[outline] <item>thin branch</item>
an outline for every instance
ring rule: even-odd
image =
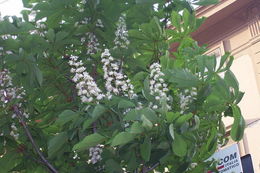
[[[159,166],[159,162],[155,164],[151,167],[150,168],[146,168],[143,172],[143,173],[147,173],[153,170],[157,167]]]
[[[17,105],[14,105],[13,108],[15,113],[18,117],[25,131],[26,135],[29,139],[36,153],[37,153],[44,164],[49,170],[52,173],[58,173],[58,172],[48,161],[43,155],[41,151],[40,152],[39,148],[35,142],[32,136],[30,131],[29,130],[27,125],[23,118],[23,116],[20,111]]]

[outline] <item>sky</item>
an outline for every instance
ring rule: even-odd
[[[0,9],[1,15],[2,17],[7,15],[11,16],[15,15],[17,16],[21,16],[20,11],[22,11],[23,7],[22,0],[0,0]]]

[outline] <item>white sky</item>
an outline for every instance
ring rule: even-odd
[[[0,8],[1,16],[3,17],[7,15],[11,16],[15,15],[17,16],[21,16],[20,12],[22,11],[23,7],[22,0],[0,0]]]

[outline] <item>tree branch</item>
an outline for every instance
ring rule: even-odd
[[[159,162],[155,164],[151,167],[149,168],[148,168],[144,166],[141,173],[147,173],[153,170],[157,167],[159,166]]]
[[[40,152],[39,148],[35,142],[30,132],[26,123],[23,118],[23,116],[20,111],[17,105],[15,105],[14,104],[13,109],[15,113],[18,117],[25,131],[26,136],[28,137],[35,151],[39,156],[44,165],[48,168],[51,173],[58,173],[58,172],[48,161],[43,155],[41,151]]]

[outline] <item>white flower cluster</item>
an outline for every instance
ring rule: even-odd
[[[111,55],[108,49],[105,49],[101,56],[102,60],[101,60],[103,64],[104,78],[106,82],[105,81],[105,85],[107,92],[108,99],[109,98],[111,98],[112,94],[119,95],[121,94],[127,97],[132,98],[136,96],[133,89],[134,89],[133,85],[129,82],[131,82],[126,75],[123,74],[121,69],[119,68],[120,64],[118,61],[114,60],[114,59]]]
[[[183,92],[179,94],[180,103],[181,113],[184,113],[188,108],[189,110],[189,104],[194,100],[197,95],[197,93],[196,88],[192,88],[192,90],[191,91],[187,89]]]
[[[11,128],[12,129],[10,133],[10,136],[13,136],[15,140],[18,140],[19,136],[18,130],[16,126],[15,127],[15,123],[12,123]]]
[[[18,88],[13,86],[12,79],[8,70],[4,69],[5,70],[0,71],[0,100],[2,104],[1,106],[4,107],[6,107],[8,102],[9,102],[15,99],[22,99],[25,94],[23,90],[23,88]]]
[[[90,17],[86,17],[80,22],[83,24],[88,24],[90,22],[91,18]]]
[[[87,103],[91,102],[96,99],[96,100],[100,100],[104,98],[105,95],[101,93],[103,92],[98,88],[98,87],[94,80],[89,74],[86,70],[86,69],[83,65],[82,61],[80,60],[79,62],[78,59],[80,57],[75,56],[71,56],[70,58],[69,65],[73,67],[71,68],[70,72],[75,74],[72,80],[76,83],[76,88],[78,91],[78,95],[80,96],[81,100],[83,103]]]
[[[0,107],[5,108],[7,107],[8,103],[16,99],[22,99],[25,94],[25,93],[22,87],[20,88],[14,87],[12,81],[12,77],[11,79],[10,73],[7,69],[3,69],[5,70],[0,71]],[[14,123],[13,124],[12,122],[10,135],[14,137],[17,141],[18,140],[19,134],[17,128]],[[24,112],[22,113],[25,118],[27,118],[30,116],[26,113]],[[21,110],[22,105],[21,103],[17,103],[18,108]],[[13,119],[17,117],[18,116],[14,113],[12,116]],[[4,113],[8,114],[8,112],[6,112]]]
[[[102,150],[103,146],[102,145],[98,145],[94,147],[91,147],[89,150],[89,155],[90,159],[89,159],[88,163],[96,164],[98,162],[102,160],[101,153],[104,151]]]
[[[102,19],[97,19],[96,26],[97,27],[104,28],[104,26],[101,20]]]
[[[114,40],[115,47],[113,48],[127,48],[130,43],[130,41],[128,39],[128,33],[125,20],[123,16],[120,16],[117,24],[117,29],[115,33],[115,37],[116,36]]]
[[[97,52],[101,50],[99,47],[100,47],[100,45],[98,39],[95,34],[91,32],[87,32],[86,35],[86,37],[82,37],[81,39],[81,43],[83,44],[87,41],[86,45],[87,47],[87,52],[86,54],[88,55],[92,55],[97,53]],[[96,27],[103,28],[104,26],[101,20],[102,19],[97,19],[96,26]],[[83,18],[85,19],[81,22],[84,24],[88,24],[90,22],[91,18]]]
[[[99,51],[100,51],[99,45],[100,47],[100,45],[96,36],[96,35],[90,32],[88,32],[87,34],[86,32],[87,39],[86,37],[87,41],[87,55],[92,55],[98,52]]]
[[[155,96],[155,100],[159,101],[163,98],[164,98],[168,101],[170,101],[170,97],[167,96],[167,92],[169,91],[168,86],[165,82],[163,78],[164,74],[164,73],[161,72],[161,65],[158,63],[153,63],[150,67],[151,72],[150,73],[150,85],[149,83],[150,89],[150,94],[154,96]],[[158,109],[159,107],[159,105],[151,103],[148,105],[154,109]],[[171,106],[167,105],[167,108],[170,109],[170,107]]]
[[[77,152],[75,151],[73,151],[74,155],[73,158],[74,160],[79,159],[81,158],[79,157]]]

